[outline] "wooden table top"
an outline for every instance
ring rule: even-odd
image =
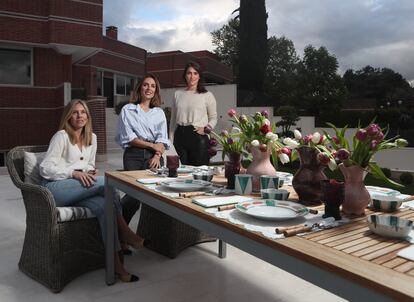
[[[135,180],[139,178],[150,178],[155,176],[145,171],[125,171],[123,172],[105,172],[106,176],[121,181],[126,185],[143,191],[147,194],[187,212],[198,216],[270,247],[339,275],[345,278],[401,301],[414,301],[414,262],[397,256],[398,251],[410,245],[407,241],[386,238],[374,234],[369,230],[366,216],[353,218],[350,223],[331,229],[316,232],[303,236],[296,236],[285,239],[271,239],[257,232],[247,230],[241,226],[233,224],[227,220],[221,219],[212,214],[206,212],[204,208],[191,202],[191,198],[174,199],[149,189]],[[403,209],[392,214],[393,215],[414,220],[414,210]],[[212,181],[225,184],[225,177],[215,177]],[[291,198],[295,198],[295,193],[291,187],[285,187],[291,191]],[[366,214],[374,213],[367,209]]]

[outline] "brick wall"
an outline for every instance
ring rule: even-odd
[[[8,87],[0,87],[0,150],[9,150],[15,146],[22,145],[35,145],[48,144],[52,135],[57,131],[58,124],[63,110],[63,86],[49,89],[45,88],[30,88]]]
[[[56,86],[60,85],[64,82],[71,82],[72,76],[72,72],[71,55],[63,55],[58,53],[52,49],[42,48],[36,48],[33,50],[34,66],[34,86]]]
[[[105,53],[99,53],[94,56],[87,62],[83,62],[82,64],[88,64],[99,67],[112,70],[117,71],[128,73],[139,76],[143,75],[145,71],[145,63],[140,63],[129,60],[121,57],[115,56]]]
[[[87,100],[87,104],[91,113],[93,129],[93,131],[97,136],[97,154],[105,154],[107,149],[106,142],[106,110],[105,112],[106,105],[106,98],[98,98],[94,97],[91,99]]]

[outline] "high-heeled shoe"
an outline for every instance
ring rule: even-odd
[[[133,248],[137,250],[143,249],[144,247],[148,246],[151,242],[151,240],[149,239],[145,239],[139,242],[128,242],[128,246],[129,245]]]
[[[139,277],[133,274],[129,274],[129,273],[125,275],[123,275],[116,273],[116,275],[120,281],[125,282],[135,282],[139,281]]]

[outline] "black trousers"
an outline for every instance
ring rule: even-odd
[[[174,133],[174,146],[180,158],[181,163],[187,165],[195,165],[193,166],[208,165],[209,163],[208,144],[208,140],[209,140],[207,135],[201,135],[194,131],[194,127],[190,125],[191,126],[178,126]]]
[[[155,151],[137,147],[129,147],[125,149],[123,156],[123,162],[124,170],[128,171],[137,170],[144,170],[149,168],[149,160],[155,155]],[[123,216],[128,225],[132,218],[139,209],[140,207],[140,201],[129,196],[125,195],[121,200]],[[161,165],[163,165],[163,159],[161,156]]]

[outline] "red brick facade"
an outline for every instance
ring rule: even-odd
[[[98,137],[98,154],[106,153],[106,134],[105,115],[106,99],[97,95],[97,75],[99,71],[106,76],[120,74],[135,78],[141,77],[145,71],[146,50],[118,41],[112,30],[111,39],[102,35],[103,0],[84,0],[80,1],[64,0],[2,0],[0,4],[0,42],[0,49],[22,48],[32,52],[32,83],[28,85],[9,85],[0,83],[0,152],[8,150],[17,145],[48,144],[51,137],[57,129],[64,105],[64,83],[70,83],[73,90],[82,91],[91,109],[94,131]]]

